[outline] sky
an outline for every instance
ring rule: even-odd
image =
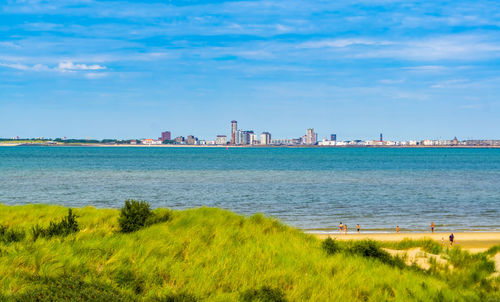
[[[218,134],[230,135],[230,120],[237,119],[240,130],[269,131],[273,138],[296,138],[305,134],[307,128],[314,128],[321,138],[336,132],[338,140],[359,139],[377,139],[380,132],[387,140],[474,138],[500,139],[500,0],[459,1],[435,1],[356,0],[352,1],[276,0],[254,1],[154,1],[40,0],[0,0],[0,137],[123,138],[157,138],[161,131],[168,130],[175,136],[194,135],[211,141]]]

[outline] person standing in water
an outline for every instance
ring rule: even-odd
[[[396,227],[396,232],[399,233],[399,226]]]
[[[361,225],[357,224],[357,232],[359,235],[360,231],[360,226]]]
[[[431,232],[434,233],[435,226],[433,221],[431,221],[431,226],[430,224],[431,230]]]
[[[454,235],[452,232],[449,237],[450,245],[451,246],[453,246],[454,240]]]
[[[344,224],[344,230],[346,236],[347,234],[347,226],[348,225]]]
[[[343,230],[343,226],[342,222],[340,222],[339,227],[339,234],[341,235]]]

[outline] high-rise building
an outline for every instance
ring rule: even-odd
[[[336,141],[337,137],[336,139],[336,134],[331,134],[331,141]]]
[[[187,144],[190,145],[196,145],[198,141],[198,138],[193,136],[194,135],[188,135],[186,141]]]
[[[261,137],[260,141],[261,145],[269,145],[271,142],[271,134],[268,132],[263,132],[261,133]]]
[[[236,120],[232,120],[231,123],[231,137],[230,144],[233,145],[236,143],[236,136],[237,126],[237,122]]]
[[[217,135],[215,142],[215,144],[220,145],[226,145],[227,143],[227,136],[225,135]]]
[[[245,131],[245,137],[246,135],[245,140],[246,144],[251,144],[251,140],[252,136],[254,133],[254,131],[252,130],[249,130]]]
[[[236,145],[241,145],[245,144],[245,139],[246,135],[245,135],[244,131],[240,130],[236,130],[235,134],[235,138],[234,143]]]
[[[309,130],[308,128],[305,137],[305,144],[308,145],[313,145],[317,143],[317,133],[315,133],[313,128],[310,128]]]
[[[384,134],[380,133],[380,142],[383,142],[383,135]]]
[[[252,145],[258,145],[260,142],[260,140],[257,134],[253,133],[253,130],[249,137],[249,144]]]
[[[161,133],[161,141],[170,140],[171,140],[171,132],[169,131],[165,131]]]

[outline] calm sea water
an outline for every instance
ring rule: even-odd
[[[353,229],[358,222],[365,231],[392,231],[398,224],[403,231],[426,231],[432,219],[441,231],[459,230],[500,231],[500,149],[461,149],[319,148],[205,148],[52,147],[0,147],[0,203],[9,204],[49,203],[75,207],[90,206],[120,208],[126,198],[149,200],[153,207],[168,207],[178,209],[205,206],[226,208],[245,215],[261,212],[279,218],[288,224],[305,229],[336,229],[340,220]]]

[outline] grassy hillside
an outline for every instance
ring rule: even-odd
[[[119,210],[87,208],[74,209],[80,229],[77,233],[33,240],[31,228],[37,224],[44,228],[52,221],[60,221],[68,212],[68,208],[45,205],[15,206],[0,206],[0,224],[12,231],[26,234],[17,238],[0,241],[0,301],[57,300],[132,301],[195,301],[199,300],[218,301],[383,301],[387,300],[402,301],[448,301],[495,301],[500,298],[498,294],[498,279],[486,278],[492,269],[484,261],[467,260],[464,270],[473,270],[478,273],[472,277],[463,275],[457,267],[456,277],[451,277],[453,272],[437,271],[423,271],[418,268],[396,265],[397,261],[384,262],[375,257],[353,252],[352,243],[340,243],[340,252],[328,254],[320,240],[261,215],[246,218],[224,210],[207,208],[171,212],[171,219],[131,233],[119,233],[118,217]],[[484,265],[478,268],[473,265]]]

